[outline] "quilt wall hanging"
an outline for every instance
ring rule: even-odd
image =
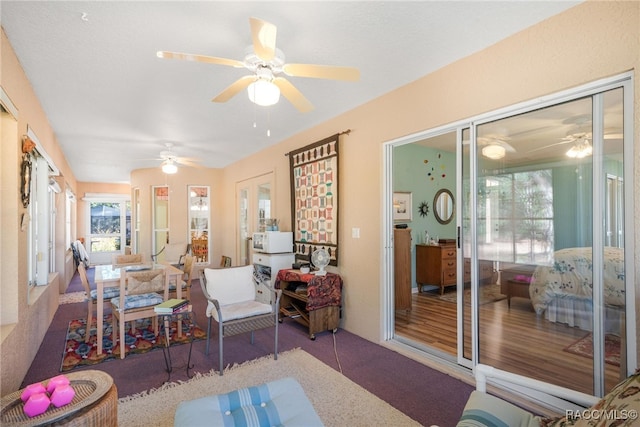
[[[338,177],[339,139],[340,133],[330,137],[293,151],[289,153],[290,169],[291,201],[291,215],[295,258],[302,260],[309,260],[311,254],[317,249],[326,249],[330,256],[330,265],[337,266],[339,252],[338,241]]]

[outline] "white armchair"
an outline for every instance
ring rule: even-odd
[[[256,300],[256,284],[254,280],[254,269],[253,265],[239,267],[219,268],[206,268],[200,271],[200,281],[204,295],[208,301],[206,313],[208,318],[206,354],[209,354],[209,339],[211,335],[211,321],[212,317],[219,325],[219,351],[220,375],[223,375],[224,364],[223,359],[223,341],[224,337],[251,332],[251,343],[253,344],[255,330],[273,327],[275,331],[274,357],[277,361],[278,347],[278,314],[281,291],[275,289],[268,284],[267,286],[272,293],[271,304],[266,304]]]

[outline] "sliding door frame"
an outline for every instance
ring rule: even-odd
[[[395,325],[393,305],[394,298],[393,281],[394,274],[392,205],[393,185],[393,148],[453,131],[457,131],[456,182],[456,200],[459,205],[462,201],[460,196],[462,185],[462,129],[468,126],[470,133],[470,196],[471,222],[470,226],[471,258],[471,282],[476,291],[478,282],[477,225],[477,153],[476,130],[479,125],[585,97],[594,97],[593,134],[601,140],[604,134],[602,115],[598,114],[602,103],[602,93],[615,88],[623,88],[624,121],[623,125],[624,141],[624,181],[629,184],[624,186],[624,229],[627,236],[635,236],[633,181],[634,175],[633,152],[634,144],[633,113],[633,98],[634,88],[633,73],[628,72],[546,96],[534,99],[460,121],[383,143],[382,214],[382,261],[381,265],[382,337],[384,341],[404,342],[395,336]],[[637,365],[636,346],[635,282],[634,259],[635,251],[633,239],[627,238],[624,242],[626,336],[626,362],[627,375],[631,374]],[[596,182],[593,199],[594,213],[593,220],[594,228],[592,246],[598,248],[603,247],[604,207],[605,200],[604,185],[606,177],[601,164],[603,155],[602,144],[598,148],[594,147],[594,178]],[[472,360],[464,359],[462,350],[461,295],[458,301],[458,364],[466,368],[476,366],[479,356],[478,342],[479,330],[478,301],[477,292],[472,292]],[[601,347],[594,350],[594,394],[600,396],[605,392],[603,375],[604,357]],[[594,342],[602,342],[604,317],[600,310],[594,310]],[[602,269],[604,263],[602,251],[594,251],[593,258],[594,271]],[[462,252],[458,250],[458,290],[463,282]],[[594,294],[594,307],[602,306],[603,296],[602,292]],[[461,215],[456,215],[457,230],[460,234],[462,227]],[[602,281],[602,270],[593,279]]]

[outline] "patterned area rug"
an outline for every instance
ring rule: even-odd
[[[616,366],[620,366],[620,353],[621,341],[619,336],[611,334],[605,334],[605,362]],[[587,334],[587,335],[565,348],[564,351],[584,357],[593,359],[593,338],[591,333]]]
[[[486,285],[480,286],[479,291],[480,289],[479,301],[480,305],[482,305],[506,299],[508,297],[505,295],[500,293],[500,286],[496,284]],[[444,294],[439,296],[439,299],[449,302],[456,303],[457,301],[457,291],[451,291],[447,292],[446,289]],[[465,301],[470,301],[471,295],[471,290],[467,288],[464,295]]]
[[[94,319],[89,342],[85,344],[86,319],[72,320],[69,324],[60,371],[65,372],[81,366],[90,366],[107,361],[120,359],[120,347],[119,343],[114,346],[112,338],[111,314],[104,316],[103,354],[97,355],[97,346],[96,323]],[[135,336],[131,334],[131,330],[127,327],[125,342],[127,346],[127,357],[136,354],[144,353],[161,348],[165,345],[164,335],[161,328],[158,338],[154,333],[151,319],[144,319],[136,322]],[[171,346],[184,344],[190,342],[191,333],[186,322],[182,323],[183,334],[180,338],[177,334],[177,323],[173,322],[170,326],[171,330],[170,339]],[[197,326],[192,330],[194,340],[206,339],[206,332]]]

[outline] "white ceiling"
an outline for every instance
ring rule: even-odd
[[[581,1],[392,1],[318,2],[118,1],[1,1],[0,10],[1,23],[38,97],[77,180],[93,182],[128,182],[131,170],[160,165],[159,154],[170,141],[178,156],[198,158],[203,166],[220,168],[382,95],[573,6]],[[283,51],[288,62],[359,67],[362,76],[358,83],[288,77],[316,108],[311,113],[299,113],[284,97],[273,107],[255,107],[242,92],[223,105],[210,100],[238,78],[247,74],[247,70],[217,65],[156,58],[158,49],[244,60],[244,50],[251,44],[249,17],[261,18],[278,26],[277,47]]]

